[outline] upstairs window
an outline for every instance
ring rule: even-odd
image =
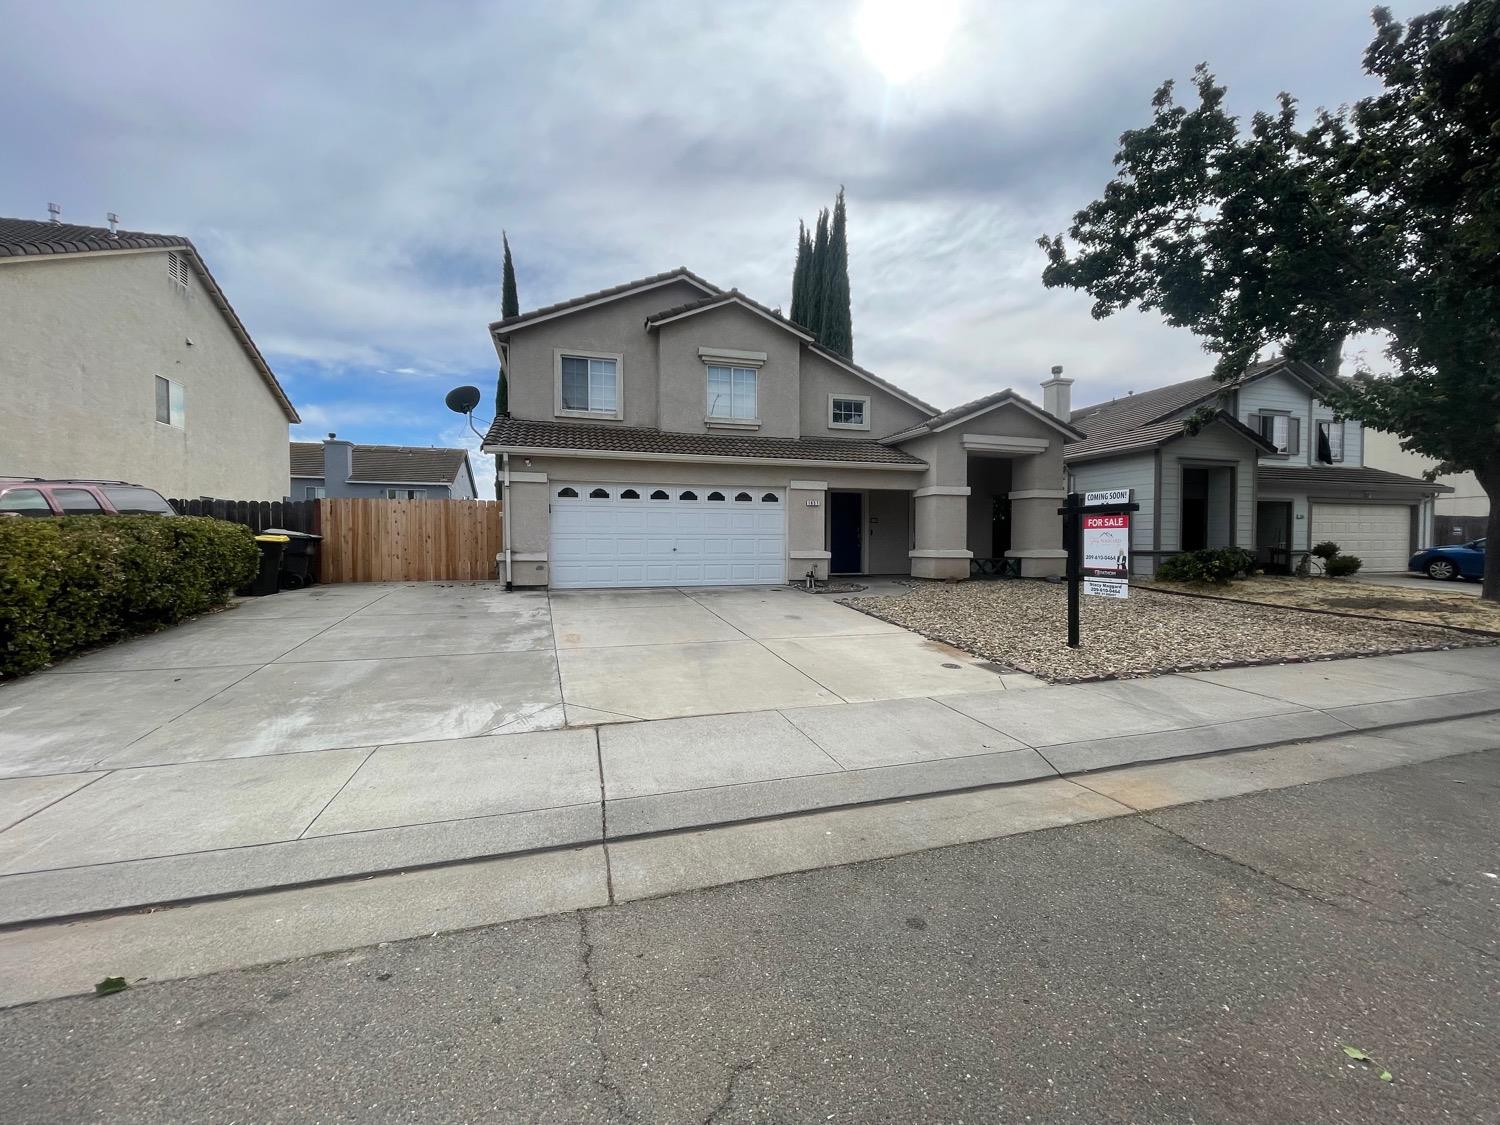
[[[711,365],[707,369],[707,418],[715,420],[752,421],[757,420],[757,372],[754,368]]]
[[[386,498],[393,500],[423,500],[426,496],[426,489],[388,488],[386,492]]]
[[[184,395],[182,385],[176,382],[158,375],[154,377],[155,383],[155,418],[158,423],[178,428],[183,428],[185,420]]]
[[[829,405],[829,427],[840,428],[869,430],[869,397],[853,396],[831,395]]]
[[[614,417],[618,415],[618,360],[614,358],[562,355],[560,359],[560,378],[559,407],[561,412],[597,414]]]
[[[1285,456],[1296,456],[1300,451],[1300,419],[1284,414],[1252,414],[1252,427],[1264,438],[1274,445],[1278,454]]]
[[[1344,429],[1345,423],[1341,420],[1326,419],[1317,421],[1317,458],[1319,462],[1327,464],[1343,463],[1344,459]]]

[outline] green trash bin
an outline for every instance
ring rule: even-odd
[[[290,539],[287,535],[263,534],[254,537],[260,554],[258,575],[251,583],[236,592],[241,596],[262,596],[276,593],[279,588],[279,577],[283,553]]]

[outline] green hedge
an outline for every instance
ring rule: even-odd
[[[134,515],[48,519],[0,518],[0,675],[16,675],[37,670],[70,653],[137,633],[155,630],[224,603],[234,589],[247,583],[258,571],[258,552],[248,527],[207,518]]]

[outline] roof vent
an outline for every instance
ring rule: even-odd
[[[62,208],[60,204],[55,202],[48,202],[47,207],[50,218],[50,222],[54,224],[61,224],[61,220]]]
[[[107,223],[109,225],[111,237],[117,237],[117,228],[120,221],[117,213],[111,211],[106,214]]]

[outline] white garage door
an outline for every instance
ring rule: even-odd
[[[1336,541],[1342,553],[1358,556],[1363,560],[1363,570],[1369,572],[1403,571],[1412,552],[1410,540],[1411,507],[1402,505],[1350,504],[1313,504],[1311,510],[1312,544],[1328,540]]]
[[[551,585],[560,588],[702,585],[777,584],[785,582],[785,491],[761,487],[712,485],[698,486],[572,482],[551,482],[550,543]]]

